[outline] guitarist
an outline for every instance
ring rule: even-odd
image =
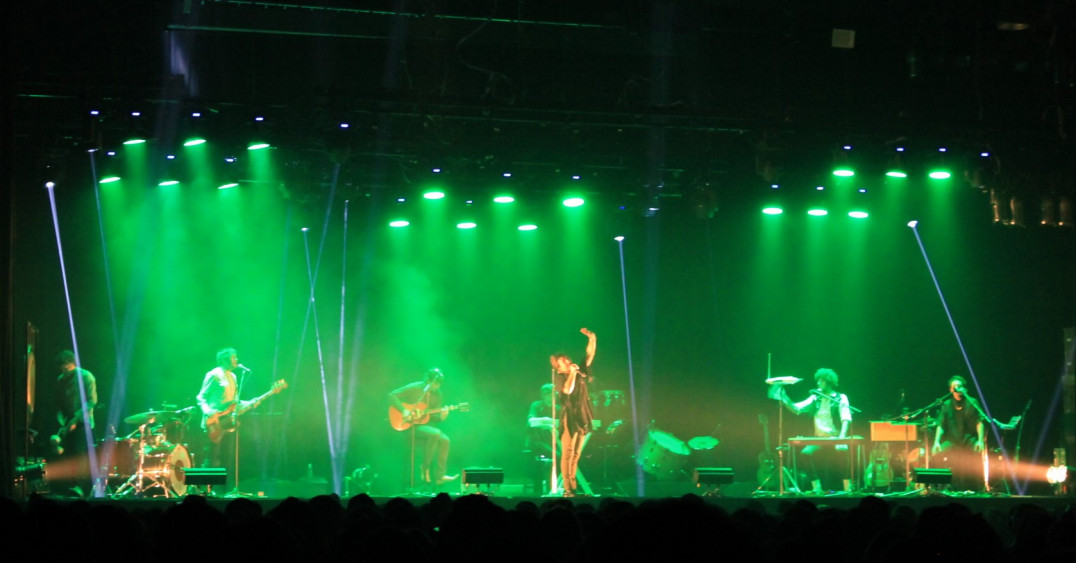
[[[86,426],[89,426],[91,443],[94,424],[94,409],[98,400],[96,380],[92,373],[77,366],[75,354],[69,350],[64,350],[57,355],[57,362],[61,372],[57,380],[57,415],[58,431],[50,437],[50,446],[53,459],[69,459],[74,461],[78,468],[70,474],[75,478],[71,488],[76,494],[89,493],[90,477]]]
[[[450,439],[437,425],[448,416],[449,411],[441,408],[443,404],[441,388],[444,375],[437,367],[426,371],[423,379],[393,390],[388,396],[389,406],[400,411],[404,422],[413,423],[411,427],[415,433],[415,448],[421,448],[422,454],[421,477],[424,482],[440,485],[454,480],[459,476],[446,474],[447,461],[450,447]]]
[[[200,391],[197,396],[197,402],[203,413],[201,428],[207,431],[205,442],[205,454],[203,458],[203,466],[214,467],[225,467],[229,476],[234,479],[235,461],[235,432],[226,432],[215,442],[208,437],[207,419],[226,410],[234,405],[234,413],[249,403],[240,400],[237,405],[239,389],[236,374],[245,370],[239,363],[236,350],[232,348],[224,348],[216,354],[217,367],[206,373]],[[224,413],[221,422],[229,425],[235,421],[226,419],[230,416]]]

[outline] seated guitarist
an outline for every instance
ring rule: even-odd
[[[439,485],[457,479],[456,475],[446,475],[446,470],[450,444],[450,438],[437,427],[438,423],[448,416],[449,410],[443,409],[441,386],[445,375],[438,369],[434,368],[427,371],[423,379],[398,388],[389,394],[389,406],[398,410],[402,415],[402,421],[410,423],[415,433],[415,448],[421,448],[422,453],[421,478],[425,482]]]
[[[234,405],[238,397],[238,387],[235,371],[242,369],[238,361],[236,349],[226,348],[219,351],[216,357],[217,367],[207,372],[197,397],[198,404],[202,411],[202,429],[206,431],[206,445],[203,466],[216,467],[225,467],[230,479],[234,479],[235,459],[235,435],[232,431],[220,434],[207,427],[207,421],[224,412]],[[229,423],[228,416],[225,412],[218,422]],[[216,441],[210,438],[215,435]],[[242,407],[241,403],[235,407]]]

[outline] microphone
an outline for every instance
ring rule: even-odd
[[[966,394],[964,395],[968,394],[966,389],[963,385],[957,384],[954,389],[957,393]]]
[[[252,372],[252,370],[244,365],[242,364],[238,364],[236,368],[245,372]]]

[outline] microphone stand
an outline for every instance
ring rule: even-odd
[[[553,386],[552,392],[551,417],[553,421],[551,431],[551,466],[549,495],[556,496],[558,490],[557,483],[557,428],[558,424],[557,411],[557,395],[558,391],[556,388],[556,370],[551,367],[551,383]]]
[[[240,491],[239,486],[240,469],[239,465],[240,441],[240,430],[238,420],[239,412],[242,406],[241,396],[246,379],[251,370],[244,368],[240,368],[243,369],[242,375],[237,382],[236,400],[235,408],[232,414],[232,427],[234,435],[234,485],[233,489],[227,496],[232,498],[248,496]]]

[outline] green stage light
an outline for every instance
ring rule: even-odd
[[[247,147],[247,151],[248,150],[252,151],[265,149],[270,147],[271,145],[267,143],[257,142],[259,143],[253,143]]]
[[[907,178],[907,173],[903,171],[899,170],[890,170],[885,173],[886,177],[897,178]]]
[[[853,177],[855,174],[854,170],[847,168],[838,168],[833,170],[832,175],[839,177]]]
[[[947,170],[933,170],[928,173],[928,175],[931,179],[938,180],[945,180],[951,178],[951,173]]]
[[[234,182],[230,183],[227,183],[217,187],[218,191],[219,190],[229,189],[234,188],[239,186],[239,184]]]
[[[183,146],[190,147],[205,144],[207,141],[203,138],[194,138],[190,139],[183,143]]]
[[[563,200],[563,205],[567,207],[579,207],[585,204],[583,198],[577,197],[571,197]]]
[[[180,182],[176,180],[167,180],[159,182],[158,186],[162,187],[167,186],[178,185]]]
[[[467,229],[473,229],[477,227],[477,224],[473,222],[462,222],[457,224],[457,228],[466,230]]]
[[[774,206],[770,206],[762,209],[762,213],[769,215],[779,215],[784,213],[784,210],[780,207]]]
[[[849,217],[857,219],[864,219],[868,218],[869,214],[864,211],[855,210],[857,211],[851,211],[848,213]]]
[[[100,180],[99,183],[102,184],[106,184],[116,182],[122,179],[118,176],[109,176],[111,177],[106,177]]]
[[[410,225],[409,221],[405,220],[394,220],[389,223],[389,226],[395,228],[400,228],[405,227]]]
[[[141,138],[132,138],[123,142],[124,145],[134,145],[146,143],[146,140]]]
[[[531,224],[523,224],[518,227],[519,232],[520,231],[533,231],[538,229],[537,225]]]
[[[431,191],[423,194],[423,198],[430,200],[436,200],[445,198],[445,193],[440,191]]]
[[[819,217],[828,215],[828,211],[824,209],[818,208],[812,208],[807,211],[807,215]]]
[[[514,197],[506,195],[494,197],[493,201],[497,203],[511,203],[515,201]]]

